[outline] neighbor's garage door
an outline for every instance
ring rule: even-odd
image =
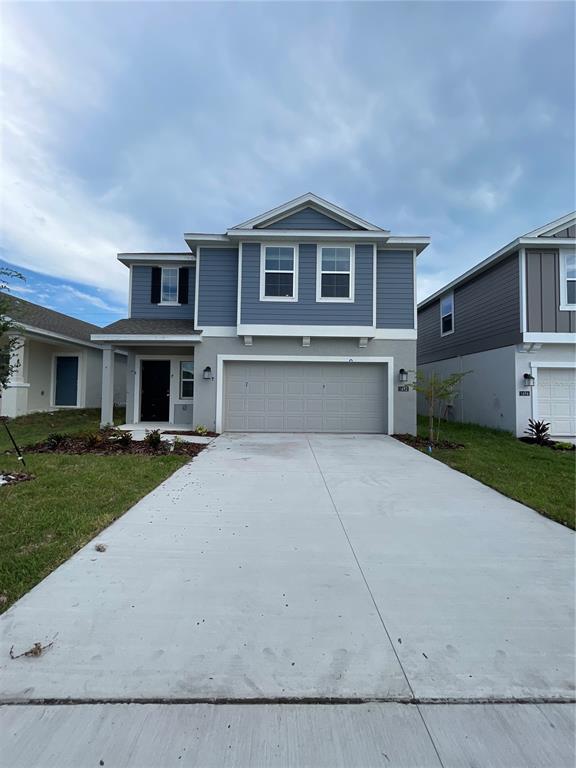
[[[252,362],[227,362],[224,368],[224,429],[230,431],[317,432],[383,433],[387,431],[387,366],[383,364],[341,363]]]
[[[539,368],[537,376],[537,390],[538,418],[550,423],[550,433],[555,436],[576,436],[576,370],[571,368]]]

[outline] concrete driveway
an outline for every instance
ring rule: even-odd
[[[381,700],[389,708],[410,701],[431,706],[430,723],[421,735],[429,746],[430,733],[442,720],[434,703],[523,700],[537,705],[574,700],[574,533],[386,436],[226,435],[144,499],[97,538],[108,547],[100,554],[92,542],[22,599],[0,619],[1,701],[25,703],[139,701],[154,705],[216,701],[232,704],[247,700],[269,702]],[[53,639],[55,645],[40,658],[11,661],[7,655]],[[520,741],[539,729],[531,722]],[[554,728],[542,713],[541,728]],[[414,715],[421,728],[424,708]],[[5,708],[4,718],[19,717]]]

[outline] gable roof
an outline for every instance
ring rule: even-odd
[[[444,294],[469,280],[479,273],[489,268],[497,262],[509,256],[520,249],[529,247],[540,248],[544,246],[555,247],[567,246],[571,248],[576,246],[576,234],[571,234],[575,226],[570,226],[570,222],[576,222],[576,211],[546,224],[541,227],[515,239],[432,294],[418,304],[418,310],[422,309],[438,299]]]
[[[383,233],[388,231],[361,218],[312,193],[307,193],[252,218],[233,227],[228,230],[247,229],[252,229],[274,223],[304,208],[311,208],[352,228],[379,232]]]
[[[8,312],[11,319],[17,323],[21,324],[24,329],[32,331],[36,329],[45,334],[51,334],[76,340],[90,344],[90,335],[101,329],[97,326],[14,296],[6,292],[2,292],[2,298],[8,302]]]

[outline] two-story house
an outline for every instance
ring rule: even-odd
[[[128,351],[127,420],[131,424],[158,423],[179,427],[204,425],[217,431],[332,432],[415,432],[416,407],[414,393],[405,386],[405,371],[416,368],[416,311],[415,294],[416,256],[430,243],[428,237],[400,237],[312,194],[307,194],[218,234],[185,233],[186,253],[122,253],[117,258],[130,269],[130,316],[103,329],[91,338],[107,345],[103,365],[102,424],[111,422],[114,348]]]
[[[435,371],[442,376],[461,371],[470,371],[461,382],[458,394],[446,412],[457,420],[500,428],[522,436],[530,418],[549,422],[552,436],[573,438],[576,434],[576,213],[572,213],[515,239],[482,262],[419,304],[418,309],[418,369],[426,374]]]

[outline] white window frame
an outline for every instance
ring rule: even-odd
[[[279,242],[277,243],[262,243],[260,255],[260,288],[259,295],[260,301],[267,302],[298,302],[299,247],[292,243]],[[288,297],[274,296],[268,296],[265,294],[266,282],[266,272],[274,273],[293,274],[293,296]],[[293,270],[266,270],[266,248],[279,247],[291,248],[293,251]]]
[[[179,400],[185,402],[189,402],[194,400],[194,394],[191,396],[185,396],[182,394],[183,388],[183,384],[184,380],[182,374],[183,373],[182,364],[187,363],[192,363],[193,367],[192,375],[193,391],[195,388],[195,380],[194,359],[178,360],[179,366]],[[186,381],[190,381],[189,379]]]
[[[180,268],[172,266],[162,266],[161,269],[160,301],[160,306],[180,306],[177,297],[176,301],[164,301],[163,296],[164,274],[166,270],[176,271],[176,298],[179,294],[179,288]]]
[[[355,299],[355,245],[351,245],[342,243],[322,243],[317,246],[316,267],[316,302],[321,303],[353,303]],[[322,274],[328,274],[348,274],[350,278],[349,283],[349,297],[322,297]],[[322,270],[322,251],[326,248],[348,248],[350,253],[350,269],[347,271]]]
[[[455,312],[454,293],[455,292],[451,291],[444,294],[440,297],[439,305],[440,323],[440,333],[442,337],[448,336],[454,333],[455,327]],[[450,313],[452,317],[452,327],[450,331],[443,332],[443,324],[442,322],[443,318],[448,316]],[[451,312],[443,315],[442,312],[442,302],[448,298],[450,298],[452,307]]]
[[[560,267],[559,271],[560,281],[560,303],[559,310],[564,311],[576,311],[576,304],[568,304],[568,298],[567,283],[569,279],[576,281],[576,279],[567,277],[567,256],[576,256],[576,249],[570,248],[566,248],[559,251]]]

